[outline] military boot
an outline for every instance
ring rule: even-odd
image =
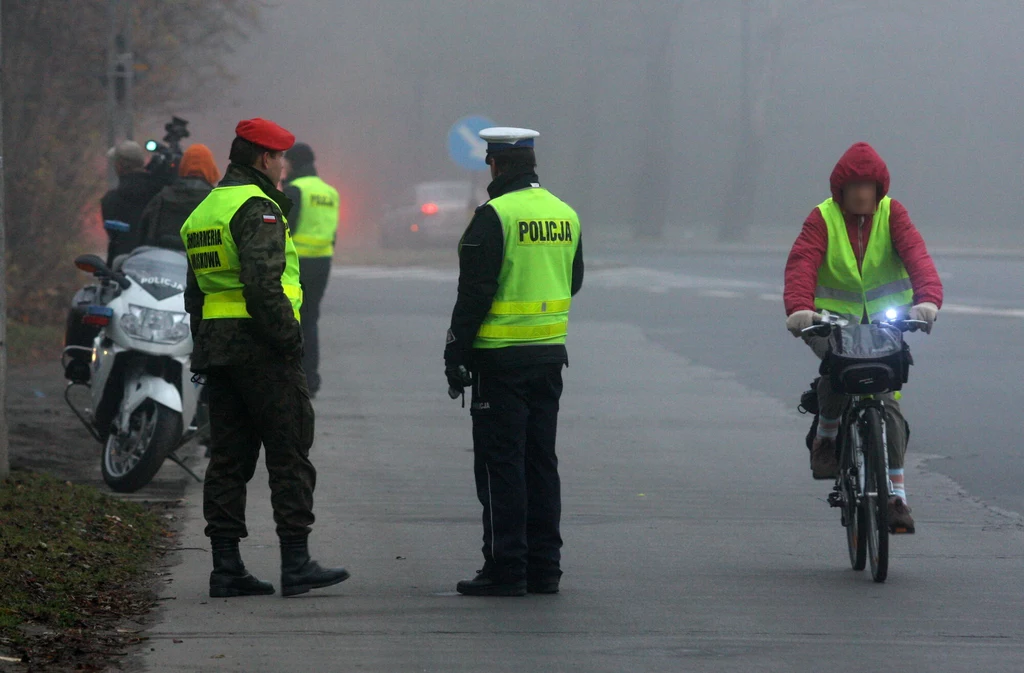
[[[271,583],[259,580],[246,570],[240,555],[238,538],[211,537],[211,542],[214,566],[210,576],[210,596],[215,598],[273,594],[275,590]]]
[[[327,587],[338,584],[348,579],[351,575],[343,568],[323,568],[315,561],[311,559],[308,550],[308,535],[281,537],[281,547],[282,567],[281,574],[282,596],[290,596],[307,593],[312,589]]]

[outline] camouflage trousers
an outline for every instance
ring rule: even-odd
[[[314,432],[314,414],[301,363],[278,360],[265,362],[260,366],[228,366],[211,368],[207,376],[211,427],[211,456],[204,483],[204,515],[207,521],[206,536],[240,538],[248,536],[245,518],[247,484],[255,473],[261,445],[265,450],[274,517],[278,536],[307,535],[314,518],[312,511],[316,472],[309,458]]]
[[[884,419],[890,469],[898,469],[904,466],[906,448],[908,439],[907,425],[898,401],[892,393],[882,396],[884,411]],[[821,416],[834,419],[840,418],[847,406],[849,399],[846,395],[834,392],[828,376],[821,376],[818,386],[819,409]],[[819,359],[823,359],[828,351],[828,337],[807,337],[805,340]]]

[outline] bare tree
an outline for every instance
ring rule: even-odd
[[[80,246],[81,225],[103,190],[107,124],[104,85],[106,44],[109,28],[106,0],[80,0],[71,12],[65,0],[7,0],[3,18],[6,99],[4,109],[7,125],[4,150],[9,197],[6,204],[8,267],[8,285],[12,292],[8,314],[11,319],[35,324],[60,322],[78,277],[70,262]],[[130,17],[134,48],[148,69],[135,85],[133,93],[138,116],[164,114],[185,105],[195,107],[232,81],[224,61],[234,45],[257,27],[261,0],[132,0]]]
[[[874,0],[851,0],[847,2],[822,3],[817,0],[741,0],[741,94],[740,125],[728,199],[723,205],[719,239],[732,242],[746,239],[755,223],[755,197],[759,175],[763,169],[768,110],[774,91],[777,63],[786,39],[799,32],[833,22],[859,8],[889,6]]]

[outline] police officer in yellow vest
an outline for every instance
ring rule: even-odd
[[[455,397],[470,384],[476,489],[483,508],[483,567],[474,579],[458,582],[457,591],[463,595],[520,596],[528,593],[555,593],[559,590],[561,537],[560,532],[561,499],[555,447],[559,400],[563,388],[561,370],[568,362],[565,344],[571,301],[582,285],[584,271],[579,220],[573,209],[539,185],[533,143],[538,132],[515,128],[490,128],[479,133],[487,143],[487,159],[493,180],[488,189],[490,201],[478,208],[459,245],[460,271],[458,294],[445,347],[445,363],[450,395]]]
[[[287,178],[283,191],[294,204],[288,220],[298,257],[304,294],[301,314],[305,351],[302,364],[306,372],[310,393],[315,396],[320,388],[318,323],[320,315],[320,305],[329,281],[339,217],[339,196],[337,191],[318,176],[315,166],[315,157],[310,146],[304,143],[298,143],[286,152]]]
[[[339,583],[350,576],[343,568],[323,568],[309,557],[307,540],[314,518],[312,509],[316,472],[308,457],[314,435],[314,415],[302,366],[302,335],[299,320],[302,297],[298,258],[285,218],[292,204],[276,187],[284,166],[283,152],[294,143],[294,136],[278,125],[260,118],[239,122],[225,177],[185,222],[180,233],[190,262],[185,300],[194,339],[192,370],[206,378],[211,420],[211,455],[204,485],[204,514],[213,552],[210,596],[219,597],[273,594],[273,585],[257,579],[246,570],[239,553],[239,539],[248,536],[245,518],[246,485],[255,473],[261,444],[265,450],[276,529],[280,540],[282,595],[292,595]]]

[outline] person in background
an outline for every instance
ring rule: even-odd
[[[125,140],[109,150],[107,155],[118,178],[118,185],[106,193],[101,200],[101,213],[109,239],[107,257],[107,264],[112,265],[116,257],[129,253],[136,248],[141,237],[138,229],[143,212],[150,201],[164,187],[159,178],[146,171],[146,154],[141,145],[131,140]]]
[[[298,143],[285,153],[287,180],[283,189],[293,205],[289,218],[289,224],[299,259],[304,296],[301,313],[305,349],[303,363],[311,395],[315,396],[322,385],[319,370],[319,338],[318,325],[321,303],[329,281],[339,218],[339,196],[337,191],[318,176],[312,149],[306,143]]]
[[[179,164],[179,177],[173,184],[163,188],[146,206],[139,224],[140,237],[137,244],[141,246],[152,246],[185,251],[180,235],[181,226],[221,179],[212,153],[206,145],[196,144],[186,149]]]

